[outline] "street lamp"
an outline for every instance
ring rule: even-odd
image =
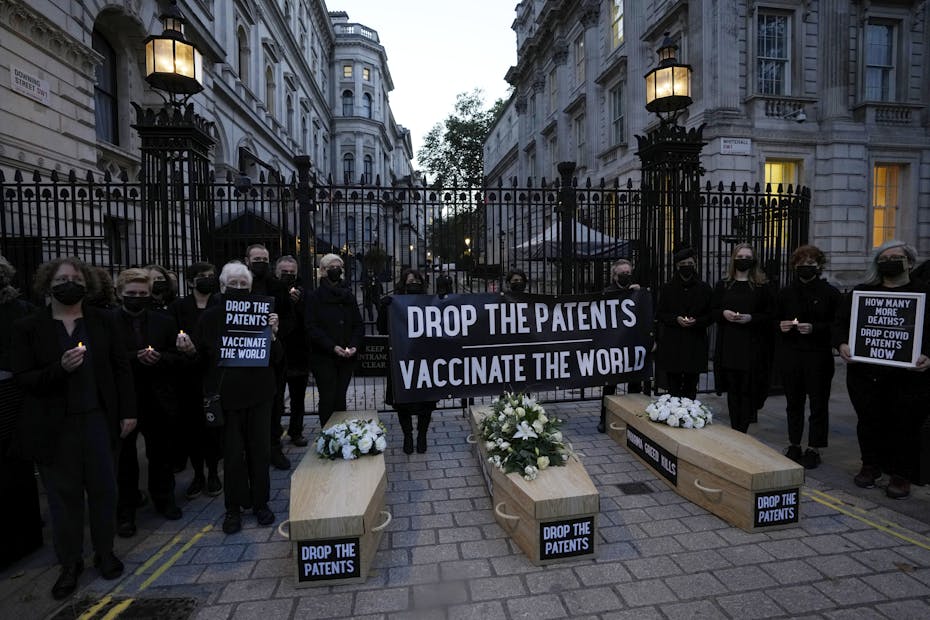
[[[202,55],[194,45],[186,40],[184,29],[187,20],[176,5],[176,0],[172,0],[168,8],[160,17],[163,24],[163,31],[161,35],[152,35],[146,38],[144,43],[145,53],[145,78],[151,87],[168,93],[170,101],[174,103],[173,95],[183,95],[181,103],[189,97],[203,90],[203,78]]]
[[[645,75],[646,87],[646,109],[656,114],[664,122],[674,122],[679,112],[692,103],[690,84],[690,79],[692,70],[689,65],[678,63],[675,55],[678,48],[667,32],[661,46],[658,51],[659,65]],[[669,115],[663,119],[662,113]]]

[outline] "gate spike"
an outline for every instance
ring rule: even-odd
[[[128,182],[129,178],[128,172],[126,168],[124,167],[120,167],[120,173],[119,175],[120,181],[124,183]]]
[[[85,180],[88,184],[92,184],[94,183],[94,179],[92,171],[88,169],[85,176]]]
[[[68,178],[68,182],[72,184],[77,182],[77,179],[76,172],[73,168],[69,170]]]
[[[14,173],[14,181],[17,183],[21,183],[23,182],[23,178],[22,174],[20,170],[16,170]]]
[[[33,182],[40,182],[41,180],[41,176],[38,170],[35,170],[33,176]]]
[[[0,183],[6,182],[5,181],[5,175],[2,169],[0,169]]]
[[[50,180],[54,183],[58,183],[59,181],[59,176],[57,170],[52,170],[51,174],[50,175]]]

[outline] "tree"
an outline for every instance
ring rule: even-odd
[[[453,178],[459,186],[481,187],[483,180],[483,146],[492,126],[502,112],[507,101],[500,99],[488,108],[484,108],[484,98],[482,89],[476,89],[469,93],[461,93],[457,96],[453,113],[442,122],[434,125],[424,138],[424,143],[417,155],[420,164],[438,186],[451,185]]]

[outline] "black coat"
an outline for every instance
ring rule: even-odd
[[[361,348],[364,331],[364,327],[356,298],[350,290],[338,285],[334,285],[324,278],[320,282],[319,286],[308,294],[306,300],[306,324],[311,343],[311,356],[316,357],[330,358],[334,361],[346,361],[337,357],[334,350],[337,345],[344,348]]]
[[[12,342],[12,365],[15,378],[26,394],[20,430],[23,455],[41,463],[52,461],[58,451],[61,423],[66,413],[69,374],[61,366],[62,349],[58,339],[58,325],[51,315],[52,310],[48,307],[14,323]],[[109,423],[111,447],[115,447],[120,435],[119,420],[137,418],[136,401],[132,372],[126,357],[126,346],[110,312],[85,305],[83,309],[84,324],[88,334],[88,345],[93,347],[92,363],[97,386],[97,397]]]
[[[723,368],[750,371],[752,388],[757,408],[761,408],[767,395],[772,364],[774,340],[773,319],[776,305],[770,284],[751,286],[742,282],[721,280],[716,283],[712,297],[712,317],[717,326],[714,357],[715,389],[718,394],[729,390],[725,380],[725,374],[717,371]],[[740,324],[727,321],[723,316],[724,309],[751,315],[750,323]]]
[[[198,308],[196,298],[192,294],[175,300],[169,307],[178,329],[183,331],[193,339],[198,327],[199,321],[206,309],[220,303],[222,298],[219,294],[213,294],[208,299],[206,307],[202,309]],[[199,401],[203,395],[203,366],[184,355],[186,362],[179,365],[175,374],[178,395],[180,399],[187,399],[186,402]]]
[[[294,285],[301,293],[296,303],[288,298],[291,314],[295,319],[293,327],[289,333],[283,336],[282,340],[284,345],[285,354],[289,374],[296,374],[309,371],[310,341],[306,323],[303,319],[306,315],[307,293],[303,286]]]
[[[838,290],[824,280],[818,279],[806,284],[795,279],[790,285],[780,290],[777,297],[774,325],[777,336],[777,346],[780,354],[795,351],[814,351],[829,352],[831,348],[831,330],[834,323],[841,296]],[[802,334],[795,329],[785,332],[780,332],[779,321],[795,319],[800,323],[812,323],[812,331],[808,334]]]
[[[701,373],[707,371],[708,351],[707,327],[712,323],[711,310],[712,289],[708,284],[695,278],[687,282],[677,277],[662,285],[659,290],[656,317],[658,328],[656,364],[662,371],[676,373]],[[692,327],[682,327],[677,320],[678,316],[695,318],[696,322]]]
[[[11,298],[0,303],[0,371],[11,371],[11,342],[12,338],[13,324],[20,319],[25,317],[35,311],[35,306],[20,298]],[[0,291],[1,297],[4,291]]]
[[[296,318],[293,312],[292,304],[290,300],[289,289],[285,284],[278,280],[269,276],[262,279],[253,279],[253,283],[251,293],[257,295],[264,295],[273,297],[275,300],[274,312],[279,316],[278,338],[284,338],[294,329]]]

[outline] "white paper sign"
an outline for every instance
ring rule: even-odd
[[[752,141],[748,138],[733,138],[721,137],[721,154],[728,155],[747,155],[751,154]]]
[[[17,67],[11,66],[10,70],[11,80],[11,85],[13,90],[42,104],[48,106],[50,101],[49,86],[48,81],[27,73]]]

